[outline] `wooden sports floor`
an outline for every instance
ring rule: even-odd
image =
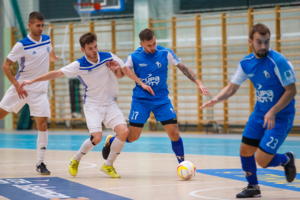
[[[50,176],[39,175],[35,170],[35,164],[37,159],[36,144],[37,135],[35,131],[0,131],[0,200],[10,199],[14,200],[75,199],[95,200],[102,199],[113,199],[120,200],[124,199],[161,200],[231,199],[247,185],[241,166],[239,155],[239,148],[242,135],[224,134],[205,135],[195,134],[181,134],[185,149],[186,159],[193,162],[197,169],[196,177],[187,181],[180,179],[176,170],[178,163],[172,149],[170,140],[165,133],[143,133],[140,139],[133,143],[127,143],[114,165],[121,178],[117,179],[110,178],[99,169],[104,162],[101,152],[107,134],[112,132],[105,132],[101,143],[85,156],[83,157],[79,166],[79,171],[76,177],[69,176],[68,165],[71,158],[80,147],[83,141],[90,136],[87,132],[71,131],[50,131],[45,163],[51,172]],[[300,173],[297,174],[297,179],[292,183],[286,183],[284,172],[282,167],[264,169],[258,167],[258,177],[261,188],[262,195],[261,199],[268,199],[285,200],[300,199]],[[280,154],[292,150],[299,159],[300,153],[300,137],[288,137],[278,151]],[[299,172],[300,168],[300,160],[296,162]]]

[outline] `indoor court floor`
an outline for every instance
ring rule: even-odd
[[[68,172],[68,165],[71,158],[80,147],[84,140],[89,137],[88,132],[78,131],[49,131],[49,137],[45,163],[51,172],[49,176],[39,175],[35,170],[35,164],[37,159],[36,144],[37,135],[35,131],[1,131],[0,136],[0,200],[37,200],[50,199],[54,200],[63,199],[79,199],[83,200],[112,199],[120,200],[125,199],[138,199],[147,200],[166,199],[170,200],[223,199],[235,199],[235,195],[247,185],[241,166],[239,154],[239,148],[241,140],[241,135],[235,134],[212,134],[208,135],[198,134],[181,134],[185,148],[186,159],[194,163],[197,169],[196,176],[190,180],[181,180],[177,174],[177,160],[172,150],[171,143],[166,133],[143,133],[140,139],[133,143],[127,143],[114,164],[117,172],[121,175],[120,179],[112,179],[98,169],[104,162],[101,151],[104,144],[106,135],[113,132],[105,132],[101,143],[95,147],[92,151],[82,158],[77,176],[73,178]],[[285,200],[300,199],[300,176],[299,172],[293,183],[286,183],[284,172],[282,167],[264,169],[258,167],[258,177],[261,188],[262,195],[261,199],[268,199]],[[300,153],[300,137],[288,137],[278,151],[280,154],[292,150],[299,159]],[[296,165],[300,171],[300,160],[297,158]]]

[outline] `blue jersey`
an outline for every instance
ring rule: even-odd
[[[124,65],[132,69],[133,68],[138,78],[146,84],[152,87],[152,88],[156,96],[153,96],[145,90],[138,84],[136,82],[136,86],[133,90],[133,98],[154,99],[165,97],[169,95],[167,83],[168,69],[168,63],[172,64],[177,65],[181,62],[180,60],[171,49],[165,48],[161,46],[157,45],[155,52],[153,54],[149,53],[146,53],[142,47],[139,48],[130,54],[127,58]]]
[[[240,61],[232,78],[231,82],[238,85],[241,85],[243,81],[249,78],[252,82],[256,90],[256,95],[257,101],[255,107],[255,112],[261,116],[264,116],[279,100],[282,96],[285,91],[284,87],[296,82],[293,66],[284,56],[279,53],[275,51],[270,49],[270,50],[267,56],[259,59],[255,57],[254,53],[250,54]],[[295,99],[293,99],[287,106],[277,113],[277,116],[286,116],[295,113]]]

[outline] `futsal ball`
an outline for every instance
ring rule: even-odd
[[[185,179],[183,180],[188,180],[194,177],[196,173],[196,168],[192,162],[188,161],[184,161],[180,163],[177,168],[177,172],[180,178]]]

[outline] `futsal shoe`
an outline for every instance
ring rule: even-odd
[[[113,178],[120,178],[120,177],[119,173],[118,175],[114,168],[113,166],[106,166],[104,163],[100,169],[101,171],[110,176]]]
[[[285,174],[287,182],[292,183],[296,175],[295,158],[294,153],[292,152],[288,152],[284,154],[288,157],[289,157],[290,161],[286,164],[284,166]]]
[[[42,162],[40,165],[36,165],[36,171],[40,172],[42,176],[43,175],[50,175],[50,171],[46,168],[46,165]]]
[[[69,171],[70,175],[74,176],[74,177],[76,176],[78,171],[79,161],[75,160],[74,157],[72,157],[69,165]]]
[[[110,144],[111,146],[110,141],[110,139],[115,136],[111,135],[108,135],[106,138],[106,141],[104,146],[102,150],[102,153],[103,159],[107,160],[108,157],[110,152]]]
[[[257,197],[261,197],[260,187],[258,185],[257,188],[252,187],[254,186],[248,185],[247,187],[243,188],[243,191],[237,194],[236,197],[237,198],[246,198]]]

